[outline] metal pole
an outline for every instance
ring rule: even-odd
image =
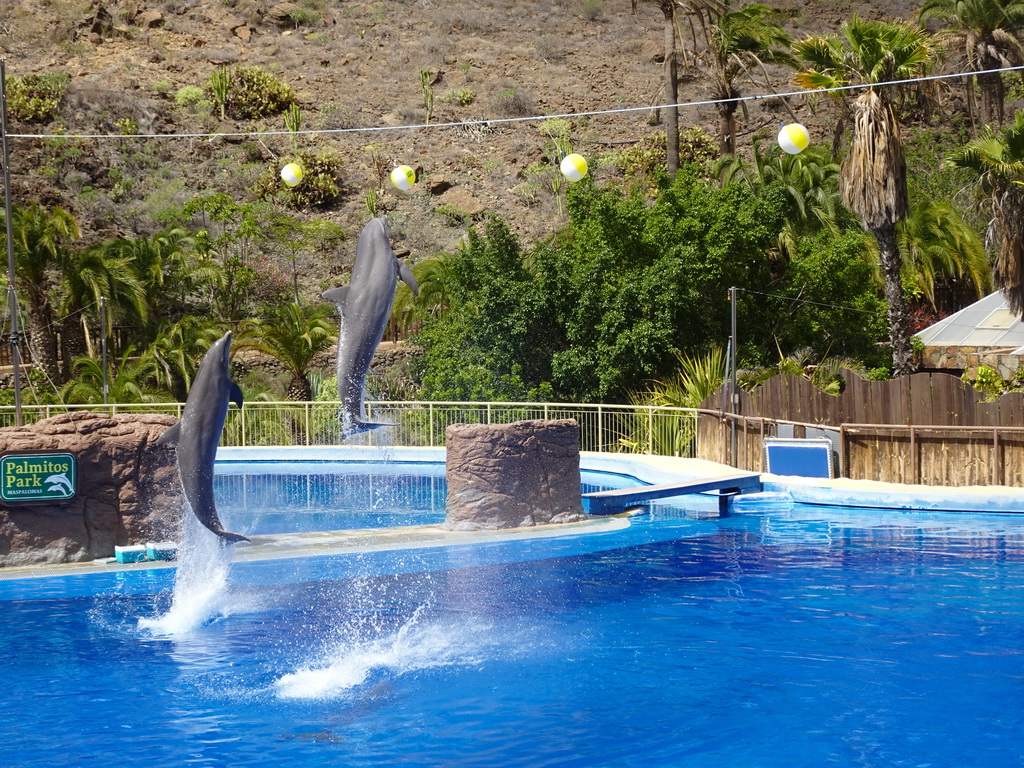
[[[12,362],[14,378],[15,416],[15,425],[20,427],[22,423],[20,360],[17,299],[15,288],[15,271],[12,226],[12,208],[7,128],[6,71],[6,61],[0,58],[0,150],[2,154],[4,200],[5,210],[6,244],[8,264],[8,301],[10,312],[10,338]]]
[[[108,396],[109,392],[108,375],[107,342],[106,316],[105,309],[105,297],[100,296],[99,300],[101,329],[101,359],[103,379],[103,401],[104,405],[108,405]]]
[[[729,296],[731,315],[730,369],[731,373],[730,392],[730,412],[734,414],[739,413],[739,396],[737,387],[736,364],[738,342],[737,329],[737,314],[736,287],[730,287]],[[730,458],[733,466],[738,466],[737,455],[737,427],[735,415],[731,420],[731,449]]]

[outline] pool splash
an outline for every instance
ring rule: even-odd
[[[318,658],[280,677],[274,684],[276,695],[282,699],[302,699],[321,700],[341,697],[374,682],[393,679],[409,673],[452,666],[467,666],[480,663],[480,641],[485,637],[487,628],[482,625],[456,628],[424,623],[425,606],[420,606],[400,628],[390,633],[366,639],[345,639],[335,643],[332,648]]]
[[[171,603],[167,612],[159,616],[139,618],[138,629],[153,637],[182,635],[193,631],[212,621],[232,614],[229,585],[229,578],[234,545],[225,543],[203,526],[193,514],[187,512],[184,519],[181,545],[178,549],[178,560]]]

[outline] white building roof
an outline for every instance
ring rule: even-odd
[[[997,291],[915,334],[927,346],[962,346],[1012,349],[1014,354],[1024,354],[1024,322],[1009,310],[1002,292]]]

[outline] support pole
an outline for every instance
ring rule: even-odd
[[[103,401],[104,405],[108,405],[108,395],[109,391],[108,378],[107,337],[105,302],[105,297],[100,296],[99,301],[101,329],[101,361],[103,377],[102,381],[103,393]]]
[[[737,387],[736,362],[738,341],[737,330],[737,288],[732,286],[729,290],[729,296],[731,315],[731,337],[729,366],[731,374],[730,391],[730,412],[734,414],[731,420],[731,451],[730,456],[732,465],[738,467],[737,444],[737,427],[735,414],[739,413],[739,396]]]
[[[8,302],[10,313],[10,335],[11,353],[14,379],[13,383],[15,400],[15,426],[22,427],[22,416],[19,333],[18,326],[18,311],[15,287],[15,269],[12,224],[12,207],[8,144],[6,82],[6,61],[0,58],[0,150],[2,154],[3,188],[4,194],[6,247],[8,264]]]

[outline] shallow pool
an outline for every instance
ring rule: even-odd
[[[313,570],[308,562],[237,563],[231,570],[216,613],[188,632],[160,635],[139,622],[167,612],[173,578],[170,570],[0,582],[0,654],[5,689],[0,699],[0,741],[4,766],[96,766],[134,762],[202,766],[324,765],[495,766],[692,766],[779,768],[798,766],[1020,766],[1024,756],[1024,517],[841,509],[749,502],[733,517],[706,520],[684,508],[658,507],[598,541],[564,541],[544,552],[536,542],[350,558],[323,558]]]

